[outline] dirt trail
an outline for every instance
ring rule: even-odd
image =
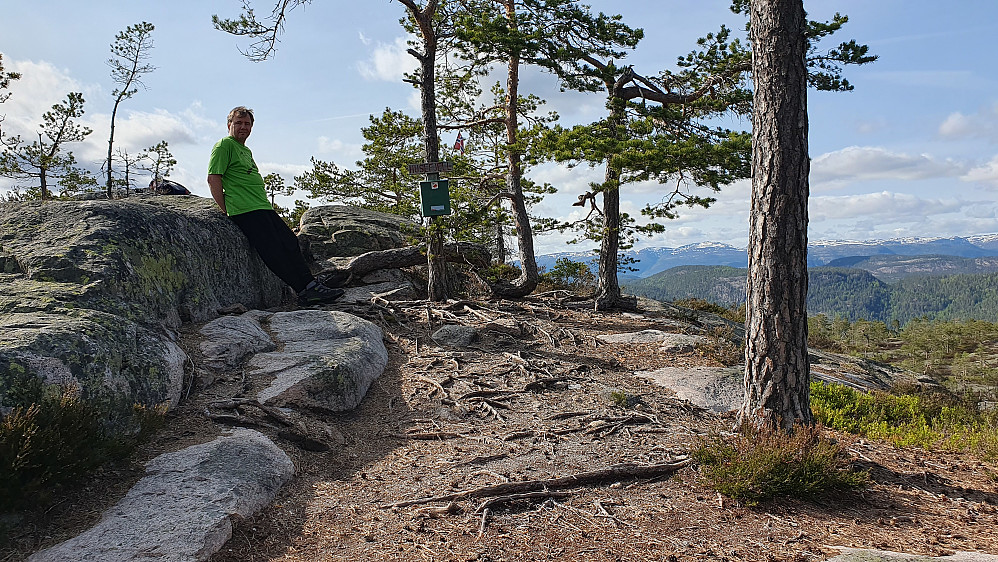
[[[963,550],[998,553],[998,491],[993,468],[968,456],[893,447],[837,434],[858,463],[870,469],[873,484],[865,491],[812,503],[786,500],[753,508],[722,498],[702,485],[694,466],[656,477],[617,480],[492,501],[479,498],[389,507],[396,502],[465,491],[501,483],[563,477],[618,465],[667,463],[683,459],[698,438],[731,428],[732,419],[701,410],[631,373],[662,367],[718,365],[697,353],[663,354],[654,345],[596,344],[595,335],[674,327],[664,313],[601,313],[539,304],[487,303],[471,312],[458,306],[428,326],[425,312],[357,307],[349,310],[382,326],[390,354],[389,366],[357,410],[339,415],[308,413],[342,433],[343,444],[324,452],[308,452],[277,436],[276,428],[261,428],[293,457],[299,474],[272,506],[251,519],[236,522],[233,537],[211,561],[508,560],[822,560],[838,553],[828,546],[851,546],[937,555]],[[224,429],[204,417],[206,403],[246,393],[258,383],[233,374],[192,395],[169,419],[168,427],[127,466],[100,474],[89,487],[66,496],[46,513],[28,514],[12,547],[0,551],[0,561],[21,559],[29,551],[61,541],[89,525],[141,475],[142,463],[156,454],[206,440]],[[483,337],[467,349],[441,349],[428,336],[444,320],[478,324]]]

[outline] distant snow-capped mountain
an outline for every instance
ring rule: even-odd
[[[966,237],[912,237],[870,241],[819,240],[810,242],[808,252],[808,266],[821,266],[843,258],[864,256],[893,255],[913,256],[920,255],[942,255],[969,258],[998,256],[998,234],[985,234]],[[628,266],[635,270],[622,272],[621,277],[646,277],[671,268],[684,265],[723,265],[735,267],[747,267],[746,248],[737,248],[728,244],[715,242],[703,242],[672,248],[666,247],[648,248],[627,252],[624,256],[636,260]],[[596,271],[598,255],[591,252],[563,252],[537,256],[538,265],[550,269],[561,258],[587,263]]]

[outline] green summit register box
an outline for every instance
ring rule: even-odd
[[[445,215],[451,214],[448,180],[420,181],[420,194],[422,215],[425,217]]]

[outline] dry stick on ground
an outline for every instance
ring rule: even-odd
[[[441,501],[451,501],[470,498],[493,497],[512,494],[590,485],[610,480],[615,481],[630,479],[656,477],[673,473],[689,465],[692,461],[688,458],[677,462],[648,465],[636,465],[630,464],[616,465],[603,469],[543,480],[533,480],[503,483],[449,494],[402,501],[383,507],[401,507]]]
[[[519,500],[542,498],[548,499],[556,497],[563,498],[571,496],[572,492],[559,492],[548,490],[543,491],[514,494],[496,497],[485,501],[476,509],[475,513],[481,513],[481,520],[479,528],[478,537],[483,537],[490,509],[494,505],[500,503],[506,503]]]
[[[448,393],[441,384],[436,381],[424,376],[418,376],[415,378],[419,381],[425,382],[429,384],[434,388],[439,391],[444,398],[448,398]]]
[[[475,511],[475,513],[480,513],[487,509],[492,508],[495,504],[507,503],[524,499],[551,498],[563,498],[573,496],[572,492],[562,492],[550,490],[541,490],[541,491],[512,494],[501,496],[493,497],[483,502]]]
[[[464,435],[456,432],[440,431],[442,432],[417,432],[402,434],[394,434],[390,436],[400,439],[425,440],[440,440],[466,437]]]

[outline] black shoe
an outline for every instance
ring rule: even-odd
[[[344,295],[345,291],[339,288],[331,288],[317,281],[314,281],[298,295],[298,302],[299,306],[305,306],[332,303]]]

